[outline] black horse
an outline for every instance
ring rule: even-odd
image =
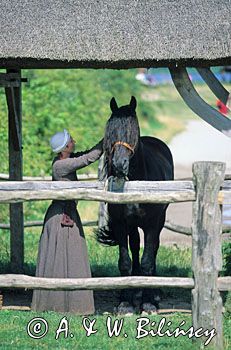
[[[136,99],[132,97],[129,105],[118,108],[115,98],[112,98],[110,104],[112,114],[107,123],[104,140],[105,164],[107,178],[112,176],[117,179],[142,180],[150,181],[173,180],[173,161],[171,153],[167,145],[157,138],[151,137],[140,137],[140,133],[138,121],[136,114]],[[97,238],[99,242],[109,245],[119,245],[119,259],[118,264],[121,276],[137,276],[141,275],[148,276],[152,276],[156,274],[156,257],[159,246],[159,235],[164,225],[167,206],[166,204],[108,204],[108,223],[106,227],[98,230],[97,234]],[[121,303],[118,309],[119,312],[124,313],[131,311],[131,307],[149,312],[156,310],[153,290],[147,289],[136,292],[125,290],[121,292]],[[142,229],[144,233],[144,249],[141,262],[139,258],[140,242],[138,227]],[[128,240],[132,256],[132,261],[129,256],[128,244]]]

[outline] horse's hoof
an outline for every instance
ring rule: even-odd
[[[121,315],[128,316],[130,316],[134,314],[135,312],[135,310],[133,306],[128,302],[121,302],[118,307],[117,309],[117,313]]]
[[[143,315],[157,314],[157,309],[155,305],[151,303],[143,303],[142,307],[142,311],[141,315],[145,316]]]

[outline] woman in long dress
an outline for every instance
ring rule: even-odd
[[[86,278],[91,276],[86,243],[80,218],[74,200],[53,200],[46,213],[44,221],[42,233],[40,238],[36,270],[36,277],[65,278]],[[74,153],[75,142],[65,128],[64,131],[57,133],[51,138],[50,143],[53,151],[59,154],[53,159],[52,170],[52,181],[77,181],[76,170],[84,167],[99,159],[102,154],[102,140],[90,150]],[[44,311],[51,310],[59,312],[70,312],[82,315],[93,314],[95,310],[94,306],[93,291],[89,290],[73,291],[34,290],[32,300],[31,309],[37,311]]]

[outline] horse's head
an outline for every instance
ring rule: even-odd
[[[129,170],[129,163],[131,158],[134,154],[138,145],[139,137],[140,134],[138,122],[136,114],[136,101],[135,97],[131,97],[130,104],[118,108],[115,98],[113,97],[110,102],[112,114],[107,123],[106,128],[104,140],[104,149],[106,156],[108,164],[108,169],[109,175],[113,175],[121,178],[125,178],[128,174]]]

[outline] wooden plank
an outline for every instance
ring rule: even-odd
[[[116,289],[135,288],[145,288],[176,287],[190,289],[194,288],[194,282],[193,278],[171,277],[148,277],[143,276],[121,277],[111,277],[89,278],[78,278],[74,279],[70,278],[50,278],[34,277],[25,275],[5,274],[0,274],[0,287],[13,288],[39,289],[50,290],[79,290],[83,289],[104,290]],[[220,290],[231,290],[231,277],[220,277],[218,280],[218,285]]]
[[[60,200],[69,200],[73,199],[78,200],[89,200],[112,203],[119,203],[123,204],[130,203],[170,203],[191,201],[195,201],[195,191],[191,190],[179,191],[172,191],[150,192],[117,193],[106,191],[90,189],[80,189],[53,190],[33,191],[23,191],[0,191],[0,203],[18,203],[26,201],[49,200],[47,199]]]
[[[164,227],[167,229],[177,233],[186,235],[191,236],[191,228],[182,226],[181,225],[177,225],[167,220],[166,219]],[[31,227],[39,227],[43,226],[43,221],[27,221],[29,222],[24,222],[24,228]],[[98,221],[82,221],[82,225],[86,227],[93,227],[98,226]],[[229,225],[224,225],[222,228],[222,233],[227,233],[231,232],[231,226]],[[10,230],[10,224],[0,223],[0,229]]]
[[[186,227],[181,225],[174,224],[174,223],[168,220],[166,220],[164,226],[167,229],[177,233],[183,234],[189,236],[193,235],[192,234],[192,229],[190,227]],[[222,233],[227,233],[231,232],[231,226],[229,225],[223,225],[222,228]],[[1,229],[1,225],[0,223],[0,227]]]
[[[22,180],[22,107],[21,84],[18,88],[14,88],[14,92],[11,91],[12,87],[11,89],[6,88],[6,92],[8,107],[9,152],[9,170],[10,180]],[[10,204],[10,223],[11,229],[10,246],[10,250],[11,270],[17,273],[23,272],[24,256],[24,245],[23,210],[23,203],[19,203],[15,204]],[[16,71],[8,71],[7,74],[16,73],[21,77],[20,69]],[[12,98],[12,101],[9,100]]]
[[[104,190],[107,183],[100,181],[84,182],[86,181],[69,181],[71,182],[63,181],[39,181],[41,182],[31,181],[26,182],[18,181],[4,181],[0,183],[0,190],[10,191],[25,190],[52,190],[79,189],[93,189]],[[190,190],[194,191],[194,186],[192,181],[125,181],[123,189],[124,193],[129,193],[135,191],[141,192],[152,191],[177,191],[182,192]]]
[[[215,95],[219,100],[221,100],[226,106],[229,97],[229,93],[220,82],[216,77],[212,71],[211,72],[210,68],[197,68],[197,70],[210,89]]]
[[[166,277],[145,277],[141,276],[123,277],[114,277],[92,278],[80,278],[76,279],[66,278],[46,278],[34,277],[23,275],[9,275],[0,275],[0,287],[38,289],[72,290],[88,289],[101,290],[117,289],[134,288],[138,288],[142,287],[149,288],[170,287],[193,288],[194,283],[192,278]]]
[[[134,201],[137,203],[164,203],[184,201],[190,201],[195,199],[195,193],[192,182],[188,181],[177,182],[171,181],[162,181],[156,182],[152,181],[146,182],[136,181],[126,182],[124,186],[124,193],[115,193],[104,190],[105,186],[105,183],[100,181],[87,183],[78,181],[74,182],[62,182],[54,181],[52,182],[0,182],[0,203],[8,203],[34,200],[57,199],[63,200],[66,199],[74,199],[93,200],[102,202],[117,203],[131,203]]]
[[[206,103],[199,95],[191,82],[187,72],[185,68],[169,68],[174,84],[179,93],[182,97],[187,105],[199,116],[205,121],[218,130],[227,136],[231,138],[231,120]]]
[[[29,227],[38,227],[43,226],[43,221],[30,221],[28,222],[24,222],[24,228]],[[82,221],[82,225],[88,227],[97,226],[98,222],[96,221]],[[6,230],[10,229],[10,224],[4,224],[0,223],[0,229],[6,229]]]
[[[222,335],[222,300],[218,288],[218,273],[222,267],[221,238],[222,225],[221,220],[221,209],[217,201],[218,192],[223,182],[225,174],[225,164],[217,162],[199,162],[193,164],[193,171],[195,186],[197,190],[196,200],[193,204],[192,237],[192,269],[194,274],[195,286],[192,292],[193,302],[193,325],[195,330],[199,328],[208,329],[215,328],[217,335],[213,340],[213,346],[217,349],[223,349]]]
[[[231,277],[229,276],[225,277],[219,277],[218,280],[218,287],[219,291],[231,291]]]
[[[122,203],[130,203],[134,201],[137,203],[165,203],[189,201],[194,201],[196,197],[193,183],[190,181],[135,181],[125,182],[124,191],[120,193],[107,191],[105,189],[105,183],[99,181],[85,182],[78,181],[74,182],[58,181],[25,182],[19,181],[11,181],[7,182],[0,182],[0,203],[19,203],[24,201],[43,200],[55,199],[62,200],[68,199],[91,200],[113,203],[121,202]],[[219,204],[231,204],[231,194],[230,181],[225,186],[226,190],[219,191],[217,199]]]
[[[106,184],[105,182],[101,181],[93,181],[89,183],[85,181],[73,181],[69,183],[65,181],[52,181],[54,182],[47,181],[19,181],[21,182],[13,181],[4,181],[0,183],[0,190],[9,189],[15,190],[28,189],[53,189],[82,188],[87,188],[104,189]],[[181,180],[176,181],[125,181],[123,190],[126,193],[133,191],[139,191],[160,190],[158,191],[177,190],[181,191],[188,190],[194,190],[195,188],[192,180]],[[220,189],[230,191],[231,189],[231,180],[225,180]]]

